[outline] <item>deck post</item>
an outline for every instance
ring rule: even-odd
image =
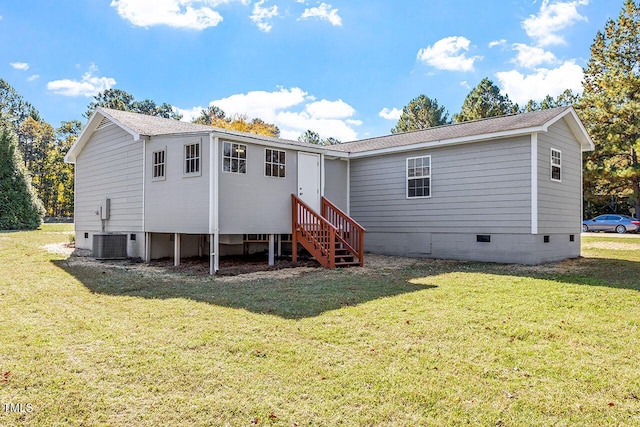
[[[268,265],[271,266],[275,265],[274,252],[274,234],[269,234],[269,239],[268,248],[269,246],[268,253]]]
[[[292,262],[295,263],[297,262],[297,234],[296,236],[298,226],[297,221],[298,223],[298,211],[297,204],[295,200],[295,196],[296,195],[292,194],[292,219],[291,217],[292,225]]]
[[[179,233],[174,233],[174,266],[177,266],[176,267],[180,265],[180,260],[181,254],[180,256],[181,242],[181,234]]]
[[[151,233],[147,232],[145,232],[145,262],[149,263],[151,260]]]

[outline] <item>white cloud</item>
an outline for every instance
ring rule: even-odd
[[[554,64],[558,61],[556,57],[552,52],[546,51],[543,48],[531,46],[520,43],[513,44],[513,49],[518,52],[516,57],[511,61],[519,66],[526,68],[534,68],[543,64]]]
[[[560,34],[566,28],[579,21],[587,21],[587,18],[578,12],[578,6],[585,6],[589,4],[589,0],[557,1],[543,0],[538,14],[530,16],[522,22],[522,26],[526,33],[541,46],[564,44],[565,40]]]
[[[27,81],[33,81],[37,80],[40,76],[41,75],[35,74],[27,78]]]
[[[47,83],[47,89],[57,94],[70,97],[81,96],[90,97],[111,88],[116,84],[116,80],[110,77],[99,77],[93,74],[97,73],[98,69],[93,63],[87,72],[83,74],[82,78],[79,80],[64,79],[52,81]]]
[[[426,63],[440,70],[457,71],[473,71],[474,67],[474,62],[482,58],[479,56],[467,57],[466,53],[469,49],[470,41],[464,37],[458,36],[452,36],[437,41],[433,45],[419,50],[417,57],[418,60]]]
[[[303,13],[300,18],[301,19],[317,18],[321,20],[325,20],[329,22],[334,26],[342,26],[342,20],[338,13],[338,9],[334,8],[330,5],[323,2],[317,7],[309,8],[305,9]]]
[[[244,5],[248,5],[251,0],[113,0],[110,5],[115,8],[120,16],[137,26],[146,27],[158,25],[165,25],[173,27],[200,30],[217,26],[223,19],[219,12],[214,9],[218,6],[233,2],[239,2]]]
[[[385,107],[377,114],[381,117],[388,120],[392,120],[396,121],[400,119],[402,112],[403,111],[395,107],[391,109]]]
[[[489,48],[492,48],[498,46],[502,46],[506,45],[506,41],[505,39],[501,39],[499,40],[491,41],[488,45]]]
[[[331,119],[351,117],[356,112],[351,106],[340,99],[336,101],[323,100],[307,104],[305,108],[311,117],[319,119]]]
[[[558,67],[551,69],[541,68],[537,69],[531,74],[525,75],[516,70],[496,73],[496,76],[504,93],[507,93],[512,100],[520,104],[524,104],[531,99],[536,100],[542,100],[546,95],[557,96],[569,88],[575,93],[582,92],[583,69],[572,61],[567,61]]]
[[[272,18],[278,16],[278,8],[276,4],[271,7],[262,7],[266,0],[262,0],[255,3],[252,14],[250,18],[256,25],[259,29],[265,32],[269,32],[272,28],[272,26],[270,22]]]
[[[273,92],[261,91],[254,91],[243,94],[237,94],[224,98],[211,101],[209,105],[214,105],[222,109],[228,116],[245,115],[251,118],[259,118],[269,123],[273,123],[280,129],[282,138],[295,140],[308,129],[315,131],[323,138],[334,137],[341,141],[349,141],[357,138],[357,133],[353,128],[361,125],[361,121],[353,119],[355,109],[341,99],[333,101],[323,99],[318,101],[300,88],[294,87],[289,89],[281,88]],[[177,109],[183,116],[183,120],[189,121],[198,116],[203,108],[198,106],[190,109]]]
[[[14,69],[26,71],[27,70],[31,67],[30,66],[28,63],[22,62],[13,62],[9,64],[14,68]]]

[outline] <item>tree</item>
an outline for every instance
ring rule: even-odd
[[[14,88],[9,85],[5,80],[0,79],[0,115],[13,126],[13,130],[17,132],[19,126],[27,117],[31,116],[36,120],[41,120],[38,111],[30,104],[23,99]]]
[[[102,107],[125,111],[135,112],[137,113],[179,120],[183,117],[169,104],[165,103],[158,105],[153,101],[148,99],[141,101],[136,101],[132,95],[120,89],[108,89],[94,96],[94,100],[88,105],[87,110],[84,114],[85,118],[89,118],[97,107]]]
[[[500,90],[492,81],[485,77],[467,96],[463,103],[460,113],[454,114],[453,118],[454,122],[461,122],[510,114],[514,114],[518,112],[518,105],[513,103],[507,95],[501,95]]]
[[[239,114],[232,117],[227,117],[225,112],[217,106],[213,105],[204,110],[202,110],[200,116],[194,119],[192,123],[204,124],[219,128],[226,129],[272,137],[279,137],[280,131],[276,125],[268,123],[258,118],[249,120],[248,116]]]
[[[226,113],[221,109],[215,105],[211,105],[205,110],[201,110],[201,114],[193,120],[193,123],[208,125],[213,125],[216,121],[220,120],[224,120],[226,117]]]
[[[25,170],[18,152],[16,137],[13,131],[11,122],[0,116],[0,230],[25,229],[35,229],[40,226],[44,212],[42,205],[31,185],[29,176]]]
[[[569,106],[577,104],[579,100],[579,95],[573,93],[571,89],[566,89],[566,90],[555,98],[555,99],[549,95],[546,95],[540,103],[539,103],[534,100],[529,100],[525,106],[520,109],[520,112],[528,112],[566,106]]]
[[[635,216],[640,215],[640,164],[638,160],[640,144],[640,6],[634,0],[625,0],[617,20],[608,20],[603,31],[598,31],[591,47],[591,56],[587,66],[584,70],[583,94],[577,108],[596,147],[593,152],[585,154],[584,186],[586,203],[611,200],[628,200],[630,205],[635,209]]]
[[[422,94],[411,100],[408,105],[404,107],[400,118],[395,127],[391,129],[392,134],[422,129],[442,125],[449,123],[448,116],[444,106],[439,106],[436,99],[432,99]]]
[[[323,140],[317,132],[311,130],[307,130],[304,134],[298,137],[298,141],[318,145],[322,145],[324,146],[340,144],[340,142],[337,138],[329,137]]]

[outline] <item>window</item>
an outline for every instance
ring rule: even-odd
[[[265,149],[265,176],[278,177],[285,177],[286,163],[286,155],[285,151],[278,150],[272,149]]]
[[[224,142],[223,147],[223,171],[225,172],[246,174],[246,158],[247,146],[243,144]]]
[[[556,181],[561,181],[561,151],[551,148],[551,180]]]
[[[430,164],[431,156],[425,156],[421,157],[407,158],[406,168],[407,172],[407,198],[425,198],[431,196],[430,186],[431,172],[431,166]]]
[[[166,153],[165,149],[153,152],[153,156],[152,179],[165,179],[165,161]]]
[[[200,144],[198,143],[191,144],[185,145],[184,156],[185,160],[184,167],[184,175],[193,175],[200,174]]]

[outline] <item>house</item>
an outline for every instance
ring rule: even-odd
[[[325,147],[98,107],[65,158],[75,164],[76,188],[75,222],[77,247],[96,250],[95,240],[114,233],[126,236],[126,256],[153,259],[172,256],[177,264],[184,257],[209,254],[212,274],[218,269],[219,255],[242,252],[254,241],[267,241],[271,261],[284,244],[305,246],[316,258],[327,257],[327,266],[363,263],[363,247],[368,252],[407,256],[533,264],[580,256],[582,152],[593,149],[593,144],[572,106],[442,126]]]

